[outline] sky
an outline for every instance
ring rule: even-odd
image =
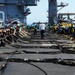
[[[27,16],[27,24],[32,24],[33,22],[37,22],[42,21],[43,22],[47,22],[48,20],[47,15],[48,17],[48,11],[47,13],[48,9],[48,0],[40,0],[40,2],[37,2],[37,6],[31,6],[27,7],[30,8],[31,14]],[[70,12],[68,13],[72,12],[70,13],[74,12],[73,13],[75,12],[75,0],[57,0],[58,3],[62,2],[67,3],[68,3],[68,6],[67,6],[58,12],[59,13],[60,13],[63,12],[61,13],[66,12]]]

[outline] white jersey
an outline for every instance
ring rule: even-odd
[[[75,28],[75,25],[72,26]]]
[[[40,30],[45,30],[46,26],[45,24],[40,24],[39,27]]]

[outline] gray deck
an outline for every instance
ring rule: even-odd
[[[8,45],[5,47],[0,47],[0,57],[4,58],[5,59],[10,57],[12,55],[10,54],[4,54],[2,53],[14,52],[16,50],[22,53],[20,54],[13,54],[11,58],[15,58],[16,60],[16,58],[25,59],[30,59],[34,60],[43,59],[49,59],[56,58],[60,59],[58,58],[65,59],[75,59],[75,54],[62,53],[61,51],[62,50],[58,48],[54,48],[57,46],[61,46],[61,44],[65,47],[67,46],[68,48],[68,44],[71,48],[71,46],[73,47],[75,46],[73,41],[69,40],[65,38],[61,38],[64,36],[61,36],[58,40],[58,35],[59,37],[59,35],[54,34],[50,34],[50,36],[47,36],[48,38],[42,40],[41,41],[40,36],[36,36],[34,37],[35,39],[32,38],[30,42],[26,43],[23,41],[23,43],[21,42],[20,44],[19,42],[15,44],[13,44],[13,46],[17,45],[17,48],[11,47],[11,44],[10,46]],[[0,75],[47,75],[39,69],[34,66],[29,64],[30,63],[20,62],[8,62],[7,67],[6,66],[5,71]],[[33,64],[39,67],[44,70],[47,74],[48,75],[75,75],[75,66],[71,66],[65,65],[56,64],[49,62],[51,63],[47,62],[31,62],[31,64]],[[42,54],[44,53],[38,54],[38,52],[56,52],[58,53]],[[1,61],[0,61],[0,66],[5,62]],[[31,53],[25,53],[24,51],[33,52]],[[49,48],[52,46],[54,46],[53,48]],[[51,42],[54,40],[56,42]],[[57,38],[57,39],[54,39],[55,38]],[[53,36],[53,38],[52,40],[52,38]],[[50,37],[51,39],[49,39]]]

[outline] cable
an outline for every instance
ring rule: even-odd
[[[32,54],[57,54],[62,52],[60,51],[54,51],[56,52],[53,51],[49,52],[49,51],[44,52],[44,51],[39,52],[41,51],[33,51],[21,50],[25,53]]]
[[[26,62],[26,63],[31,65],[37,68],[42,71],[45,75],[47,75],[46,71],[45,71],[41,68],[36,65],[32,64],[33,63]]]
[[[44,59],[28,59],[24,58],[26,59],[16,58],[12,58],[8,59],[10,58],[6,59],[1,58],[0,62],[1,61],[7,60],[9,62],[20,62],[18,63],[27,62],[28,63],[33,62],[37,62],[35,63],[40,62],[41,63],[42,62],[47,63],[51,63],[58,64],[71,66],[75,66],[75,59],[66,59],[56,58]]]

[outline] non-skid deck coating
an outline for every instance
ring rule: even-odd
[[[36,35],[38,36],[33,36],[35,39],[32,38],[30,41],[31,42],[25,43],[24,41],[20,43],[16,44],[18,43],[14,44],[18,46],[16,48],[12,47],[11,48],[12,44],[10,46],[8,45],[5,47],[0,47],[0,57],[5,58],[3,59],[11,58],[9,57],[13,58],[18,59],[16,58],[25,59],[31,59],[35,60],[38,59],[36,60],[41,59],[49,59],[56,58],[61,59],[59,58],[64,59],[75,59],[75,54],[62,53],[60,48],[52,47],[54,48],[48,48],[48,46],[53,46],[51,45],[57,46],[57,45],[59,46],[60,44],[64,44],[64,47],[67,43],[71,44],[73,43],[74,45],[74,42],[67,39],[62,36],[55,34],[50,34],[50,36],[47,32],[47,37],[44,38],[47,38],[42,40],[41,41],[40,36]],[[20,62],[8,62],[7,66],[2,74],[1,72],[1,75],[75,75],[75,66],[72,66],[57,64],[49,62],[31,62],[31,64],[33,64],[39,67],[46,72],[46,74],[42,71],[34,66],[29,64],[30,63]],[[38,52],[56,52],[58,53],[42,54],[44,53],[38,54]],[[36,46],[37,48],[34,47],[30,48],[31,47],[25,48],[25,47],[23,48],[19,46]],[[18,51],[21,53],[19,54],[13,54],[14,51]],[[1,61],[0,61],[0,66],[5,62]],[[31,53],[25,53],[24,51],[33,52]],[[2,54],[4,53],[9,53],[7,54]],[[48,41],[48,40],[52,40],[52,41]],[[56,42],[52,42],[53,40]],[[45,49],[44,47],[45,45],[46,47]],[[42,45],[43,47],[41,47]],[[46,37],[46,34],[45,35]],[[48,42],[50,43],[47,43]],[[33,53],[34,52],[36,53]]]
[[[31,64],[24,63],[20,62],[22,63],[14,62],[9,62],[6,69],[5,69],[4,73],[0,74],[3,75],[39,75],[37,74],[42,75],[46,75],[44,73],[35,67],[30,65]],[[44,70],[48,75],[75,75],[75,67],[71,66],[62,65],[58,64],[50,63],[43,63],[37,62],[39,63],[31,63],[37,65],[38,66]],[[75,59],[75,54],[69,54],[63,53],[61,54],[55,54],[53,55],[49,54],[51,55],[45,54],[15,54],[11,57],[14,58],[30,59],[43,59],[48,58],[46,59],[55,58],[70,59]],[[5,57],[10,57],[11,55],[12,54],[7,55],[9,54],[0,54],[0,57],[7,58]],[[35,49],[35,51],[41,51],[45,51],[47,50],[45,49],[41,49],[41,50],[38,48],[39,49]],[[2,63],[4,62],[0,62],[0,65],[4,64]],[[48,52],[50,50],[48,49],[47,49]],[[29,49],[27,50],[29,51],[31,50]],[[60,51],[58,49],[56,51]],[[55,51],[55,50],[54,48],[53,51]],[[51,48],[50,51],[52,51]],[[24,49],[26,50],[28,49]],[[9,51],[8,49],[7,51]],[[3,52],[5,52],[4,50]]]
[[[43,72],[35,67],[30,65],[26,63],[9,63],[5,71],[2,75],[45,75]],[[75,67],[72,67],[55,64],[49,63],[33,63],[43,69],[47,74],[48,75],[75,75]]]

